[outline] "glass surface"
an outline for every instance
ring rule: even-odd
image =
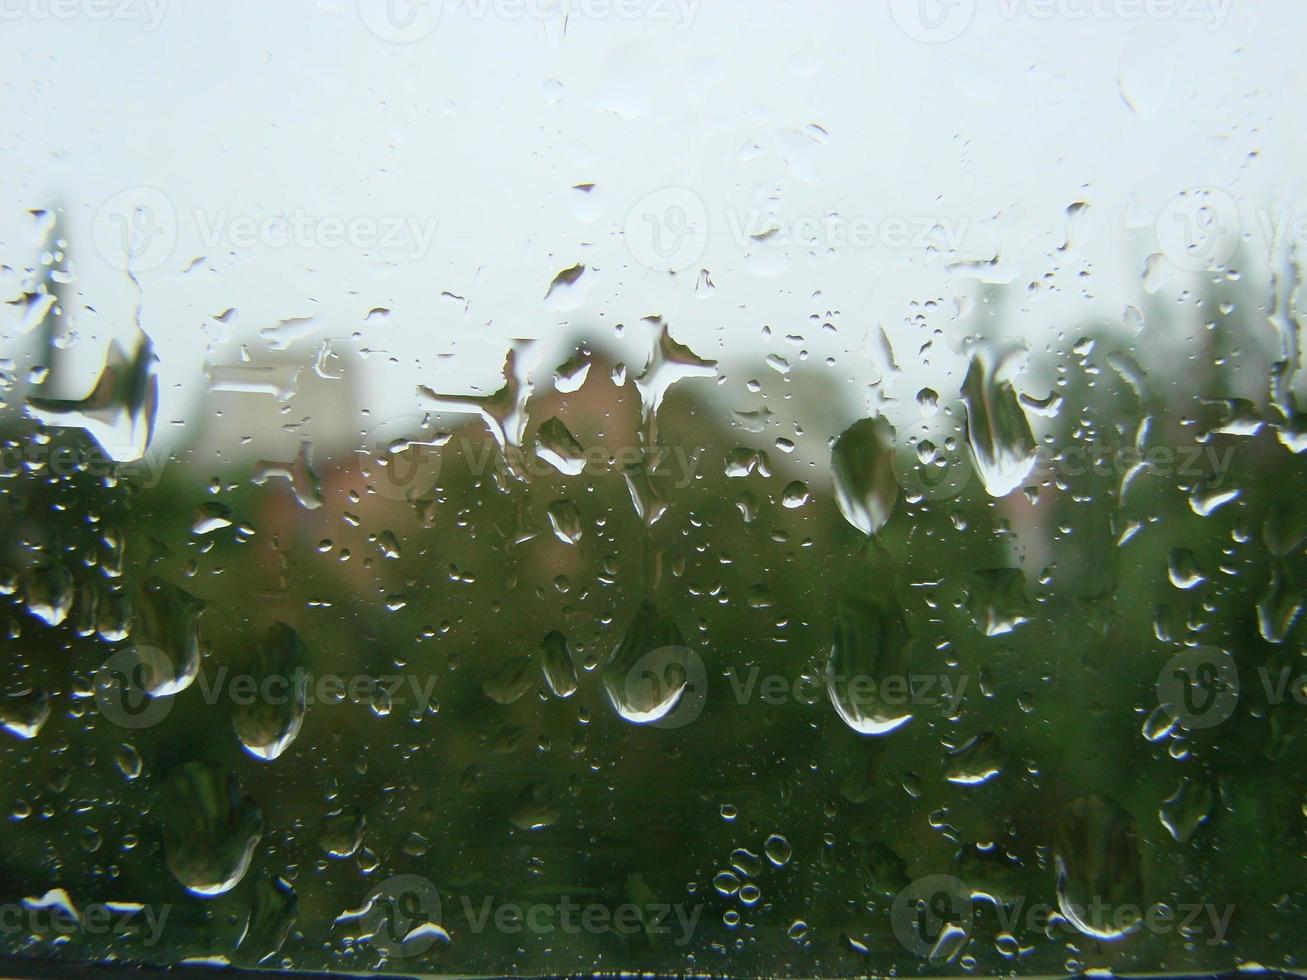
[[[662,0],[230,0],[0,0],[0,293],[0,954],[26,961],[229,964],[258,969],[503,976],[635,971],[777,977],[1302,969],[1307,874],[1307,649],[1301,615],[1307,574],[1307,372],[1303,368],[1305,6],[1208,0],[890,0],[885,4]]]

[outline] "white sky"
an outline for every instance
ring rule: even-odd
[[[452,391],[494,385],[510,337],[612,337],[611,325],[659,312],[698,353],[741,367],[734,381],[766,374],[765,354],[794,355],[785,335],[801,334],[814,360],[860,349],[867,328],[885,323],[902,363],[919,346],[903,334],[911,302],[974,295],[977,281],[916,247],[839,247],[831,254],[737,241],[755,209],[769,208],[787,221],[834,211],[846,219],[938,221],[962,234],[959,258],[1002,257],[996,276],[1017,287],[1061,269],[1064,291],[1038,300],[1029,322],[1051,325],[1096,313],[1116,318],[1137,297],[1156,217],[1179,190],[1212,184],[1237,198],[1252,252],[1264,252],[1256,210],[1307,212],[1303,182],[1306,6],[1297,0],[1234,0],[1227,9],[1179,0],[1169,16],[1128,17],[1144,0],[979,0],[967,30],[947,43],[919,43],[895,23],[917,2],[706,0],[688,18],[669,0],[665,18],[600,16],[576,0],[564,32],[558,13],[517,15],[500,0],[449,0],[434,31],[414,43],[390,44],[368,31],[355,0],[172,0],[149,31],[150,12],[128,0],[0,0],[0,261],[6,300],[19,293],[20,271],[34,260],[31,209],[62,202],[79,278],[79,355],[88,386],[108,338],[128,334],[134,293],[128,278],[95,251],[95,215],[126,188],[161,190],[176,216],[176,243],[160,266],[141,273],[145,325],[161,355],[161,429],[193,412],[209,364],[235,364],[241,340],[257,358],[261,331],[288,317],[322,317],[309,335],[290,342],[305,357],[327,337],[350,338],[395,358],[371,358],[367,402],[379,415],[413,410],[416,383]],[[228,237],[205,241],[221,222],[286,214],[437,223],[428,251],[360,246],[246,247]],[[691,188],[708,206],[706,252],[677,277],[643,267],[623,244],[627,211],[646,194],[664,187]],[[553,276],[580,261],[589,269],[562,304],[544,299]],[[1089,220],[1062,257],[1068,204],[1089,201]],[[808,319],[829,309],[840,310],[839,333],[822,336]],[[99,1],[141,16],[103,20],[89,15]],[[698,268],[710,269],[714,295],[695,297]],[[17,313],[0,306],[0,331],[12,337]],[[394,309],[389,321],[362,323],[374,306]],[[228,329],[210,318],[231,307],[240,314]]]

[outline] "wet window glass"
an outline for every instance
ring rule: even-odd
[[[72,963],[354,973],[529,976],[628,972],[796,977],[1195,972],[1303,968],[1307,857],[1307,372],[1304,361],[1306,7],[1216,0],[893,0],[884,3],[664,0],[0,0],[0,665],[0,973],[36,974]]]

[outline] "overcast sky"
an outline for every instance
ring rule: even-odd
[[[1145,258],[1160,249],[1154,225],[1180,191],[1210,185],[1237,202],[1246,248],[1264,253],[1264,215],[1307,213],[1303,183],[1306,5],[1288,0],[1019,0],[785,3],[754,0],[573,0],[567,17],[545,0],[450,0],[439,13],[398,0],[77,0],[0,0],[0,189],[0,284],[11,299],[35,253],[30,209],[63,204],[79,282],[78,359],[89,383],[108,339],[129,333],[134,293],[119,245],[127,217],[146,214],[150,240],[132,247],[145,299],[142,322],[161,355],[161,430],[192,411],[209,366],[239,362],[239,343],[311,353],[328,340],[348,358],[361,347],[390,354],[368,358],[369,404],[382,414],[412,407],[415,384],[453,391],[494,384],[509,338],[613,337],[612,325],[660,313],[698,353],[741,367],[732,382],[763,374],[766,354],[847,357],[882,323],[905,361],[918,344],[905,321],[917,302],[944,300],[935,316],[943,329],[983,278],[1014,285],[1032,324],[1120,313],[1139,294]],[[1026,300],[1026,285],[1052,272],[1062,288]],[[549,292],[555,275],[580,263],[586,272]],[[1075,201],[1090,204],[1069,235],[1066,211]],[[5,306],[4,334],[14,336],[18,312]],[[318,318],[265,336],[281,319]],[[817,328],[827,311],[838,311],[834,332]]]

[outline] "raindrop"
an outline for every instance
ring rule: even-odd
[[[832,449],[831,467],[837,505],[847,521],[868,536],[878,531],[890,517],[899,493],[899,487],[892,468],[894,430],[885,418],[877,416],[855,422],[836,441]]]
[[[1117,803],[1101,796],[1095,795],[1077,799],[1066,807],[1058,821],[1058,844],[1056,850],[1056,890],[1059,910],[1082,934],[1105,941],[1117,940],[1137,930],[1141,923],[1142,873],[1135,819]]]
[[[576,670],[572,655],[562,634],[556,631],[552,631],[543,638],[541,650],[541,662],[545,680],[551,692],[559,698],[568,698],[576,691],[578,683]]]
[[[220,895],[234,888],[245,875],[263,831],[263,818],[258,804],[244,793],[235,775],[212,762],[189,762],[174,770],[168,777],[163,829],[163,838],[168,867],[177,881],[194,894],[204,897]]]
[[[973,358],[960,392],[966,408],[967,438],[973,464],[989,494],[994,497],[1004,497],[1019,487],[1030,475],[1036,460],[1036,446],[1029,422],[1010,382],[1001,378],[1002,369],[1011,361],[1011,357],[1001,359],[995,364],[987,353],[979,352]]]
[[[827,666],[827,687],[830,700],[840,718],[854,731],[863,735],[885,735],[910,722],[912,716],[906,671],[911,642],[905,619],[890,588],[886,587],[877,594],[844,597],[840,602],[836,620],[835,636]]]
[[[283,754],[299,734],[305,715],[308,680],[306,651],[296,631],[288,625],[278,622],[269,628],[262,643],[245,664],[244,675],[252,679],[256,686],[256,694],[238,704],[233,714],[233,726],[242,745],[251,756],[266,761],[275,760]]]

